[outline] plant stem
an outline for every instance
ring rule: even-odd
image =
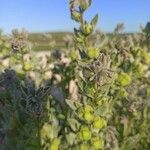
[[[41,150],[41,142],[40,129],[40,118],[38,116],[37,120],[38,128],[38,150]]]

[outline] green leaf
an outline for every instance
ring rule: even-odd
[[[71,145],[73,145],[74,142],[76,137],[76,134],[72,133],[70,133],[66,135],[67,142]]]
[[[79,80],[81,82],[78,82],[78,85],[81,91],[84,91],[83,86],[83,82]]]
[[[100,106],[95,110],[94,115],[99,116],[99,115],[102,116],[107,117],[107,116],[109,112],[109,107],[104,105],[105,106]]]
[[[94,29],[98,21],[98,14],[92,19],[91,23],[93,27]]]
[[[71,119],[67,119],[70,126],[73,131],[75,131],[79,130],[79,126],[80,126],[79,122],[77,120],[73,119],[69,118]]]
[[[120,150],[133,150],[134,149],[136,144],[138,143],[140,139],[140,135],[139,134],[129,137],[127,137],[127,140],[126,138],[121,146]]]
[[[66,99],[65,101],[68,106],[73,110],[76,110],[76,107],[73,101],[69,100]]]

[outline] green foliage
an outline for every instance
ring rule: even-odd
[[[14,30],[11,37],[0,34],[0,72],[1,70],[0,79],[0,149],[9,150],[62,150],[101,150],[105,149],[110,150],[132,150],[136,149],[141,150],[149,150],[150,146],[150,139],[149,135],[150,129],[150,80],[150,63],[149,58],[150,54],[147,43],[142,40],[148,41],[146,33],[140,34],[138,38],[134,35],[120,35],[123,29],[123,24],[118,24],[112,36],[108,37],[101,32],[94,32],[98,18],[98,14],[89,22],[84,19],[84,14],[91,4],[92,0],[70,0],[70,4],[71,18],[79,24],[79,29],[75,28],[73,38],[75,46],[68,44],[70,37],[65,38],[66,44],[66,51],[52,51],[49,53],[35,53],[29,49],[32,47],[28,41],[28,34],[23,29],[22,31]],[[44,35],[47,37],[50,39],[49,35]],[[4,61],[8,61],[6,66]]]

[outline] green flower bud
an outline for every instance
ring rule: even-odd
[[[77,60],[79,56],[79,55],[78,51],[73,50],[73,51],[70,52],[70,56],[72,60]]]
[[[118,92],[118,94],[120,98],[127,97],[128,95],[127,91],[123,88],[120,88]]]
[[[91,24],[85,24],[83,27],[83,34],[88,35],[92,33],[93,32],[93,28]]]
[[[107,126],[107,122],[104,118],[100,117],[95,117],[93,123],[93,127],[97,129],[101,129]]]
[[[121,73],[118,77],[118,81],[121,86],[126,86],[130,84],[132,80],[131,81],[131,76],[126,73]]]
[[[88,57],[92,59],[97,58],[98,58],[99,54],[99,49],[97,48],[90,47],[89,49],[88,47],[87,53]]]
[[[106,105],[108,103],[108,99],[105,97],[103,97],[99,100],[97,100],[97,105],[102,106],[102,105]]]
[[[87,105],[86,104],[84,108],[85,112],[93,112],[95,110],[91,107],[93,106]]]
[[[89,128],[85,126],[82,126],[79,133],[79,139],[81,140],[85,140],[86,141],[91,139],[92,134]]]
[[[32,70],[32,65],[30,63],[27,63],[24,65],[24,69],[27,71]]]
[[[144,66],[144,65],[140,63],[136,62],[134,63],[133,64],[133,70],[134,74],[138,77],[141,77],[144,73],[144,69],[145,71]]]
[[[96,150],[99,149],[103,149],[104,147],[104,140],[100,138],[92,138],[92,144],[95,150],[96,148]]]
[[[81,20],[81,14],[80,13],[76,11],[72,11],[71,15],[72,19],[78,22]]]
[[[79,0],[80,6],[83,10],[86,10],[91,4],[91,0]]]
[[[42,128],[40,132],[40,134],[42,138],[49,138],[51,130],[51,128],[49,124],[47,123],[45,123]]]
[[[83,43],[84,41],[84,36],[80,35],[77,35],[79,36],[75,38],[76,42],[79,43]]]
[[[52,139],[54,140],[52,141],[50,146],[50,150],[58,150],[59,149],[60,139],[54,138],[56,139]]]
[[[142,59],[142,63],[143,62],[148,65],[149,63],[150,65],[150,53],[145,51],[143,51],[141,55]]]
[[[85,112],[84,117],[86,121],[91,122],[93,119],[94,118],[93,114],[89,113],[90,112]]]

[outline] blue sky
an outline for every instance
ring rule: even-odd
[[[55,31],[72,31],[73,27],[77,25],[75,22],[70,19],[69,5],[68,4],[69,0],[0,0],[0,26],[7,34],[14,28],[24,28],[32,32]],[[124,22],[126,29],[125,31],[130,32],[138,31],[140,24],[145,25],[147,21],[150,21],[150,0],[93,0],[92,6],[89,9],[85,15],[88,20],[97,13],[99,14],[99,20],[97,28],[101,29],[107,32],[113,31],[117,23]]]

